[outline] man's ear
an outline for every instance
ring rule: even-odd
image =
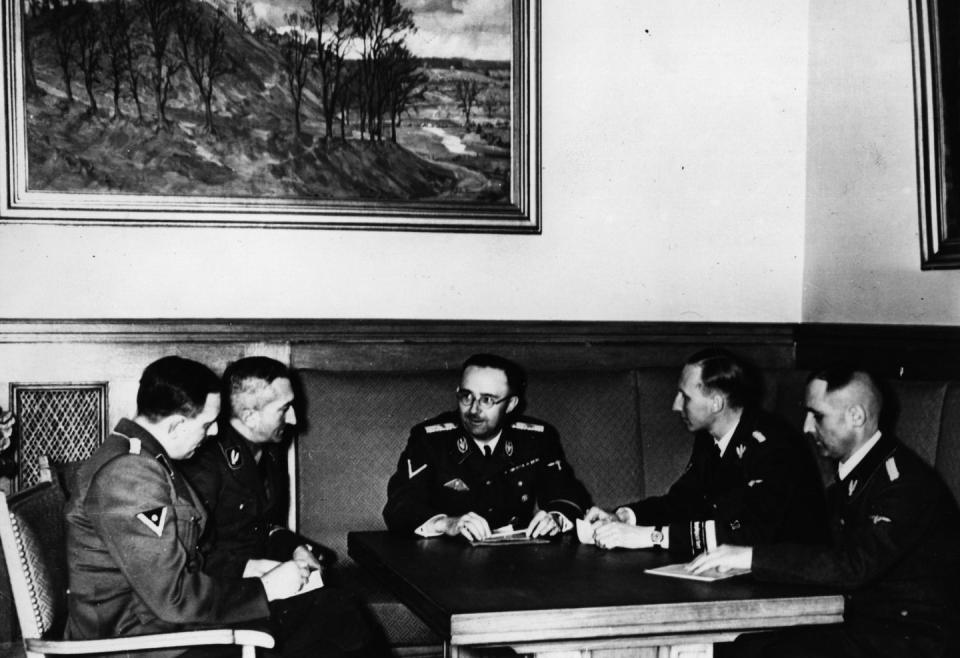
[[[859,404],[854,404],[847,408],[846,414],[851,424],[856,427],[860,427],[864,425],[866,421],[866,412],[863,406]]]
[[[726,404],[725,398],[721,393],[716,393],[711,396],[711,409],[713,413],[718,413],[723,410]]]
[[[172,436],[180,425],[187,419],[183,414],[175,414],[165,419],[166,429],[166,433],[168,436]]]
[[[519,402],[519,397],[515,395],[512,395],[508,403],[506,410],[506,414],[510,413],[518,406]]]
[[[239,419],[244,426],[251,427],[254,425],[253,420],[253,416],[258,413],[256,409],[247,408],[242,411],[239,416]]]

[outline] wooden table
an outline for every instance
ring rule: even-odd
[[[456,658],[481,654],[495,648],[510,648],[521,654],[558,657],[601,658],[606,656],[648,658],[710,658],[714,642],[730,640],[746,630],[842,622],[843,597],[817,588],[759,583],[749,575],[708,583],[645,574],[644,569],[673,561],[665,551],[605,551],[579,544],[573,536],[547,544],[488,547],[474,547],[462,539],[444,538],[422,539],[379,531],[348,534],[349,554],[356,563],[376,574],[398,598],[446,640],[447,655]]]

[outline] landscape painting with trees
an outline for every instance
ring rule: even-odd
[[[486,217],[495,228],[498,217],[529,224],[529,173],[531,136],[528,74],[529,3],[512,0],[11,0],[20,4],[16,22],[4,16],[6,52],[16,55],[16,65],[5,64],[15,99],[5,111],[25,160],[6,163],[23,179],[24,196],[93,198],[137,211],[140,198],[155,201],[148,209],[163,212],[164,199],[195,209],[271,215],[343,213],[395,216],[412,213],[430,218],[435,209],[443,215],[443,224]]]

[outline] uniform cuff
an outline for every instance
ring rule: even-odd
[[[435,530],[435,522],[440,519],[444,518],[445,514],[437,514],[426,521],[415,529],[413,533],[426,538],[439,536],[445,533]]]

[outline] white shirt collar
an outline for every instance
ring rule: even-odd
[[[846,460],[839,463],[838,468],[838,476],[840,480],[845,479],[852,471],[865,457],[881,437],[881,432],[878,430],[871,438],[858,449]]]
[[[715,440],[715,444],[719,449],[721,457],[725,454],[725,452],[740,421],[738,419],[737,423],[733,425],[727,433],[718,440]]]
[[[480,450],[481,453],[483,453],[483,446],[489,446],[491,450],[491,455],[495,451],[499,441],[502,435],[502,428],[501,431],[494,437],[485,441],[474,439],[474,442]]]

